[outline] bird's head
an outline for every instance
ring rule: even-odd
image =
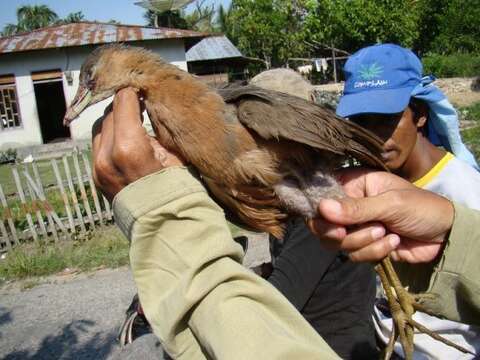
[[[103,46],[96,49],[89,55],[81,66],[79,78],[79,86],[76,95],[67,110],[64,119],[64,125],[68,125],[84,111],[88,107],[115,94],[120,89],[128,86],[132,86],[138,88],[142,81],[143,71],[147,58],[151,57],[151,53],[141,48],[121,45],[111,45]]]

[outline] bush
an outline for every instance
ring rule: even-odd
[[[432,74],[438,77],[469,77],[478,76],[480,73],[480,56],[466,53],[457,53],[459,54],[448,55],[432,54],[425,56],[422,60],[424,67],[424,74]]]

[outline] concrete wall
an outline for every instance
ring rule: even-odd
[[[73,79],[73,84],[69,86],[63,75],[63,86],[66,101],[69,105],[76,92],[78,85],[80,68],[85,58],[95,48],[88,46],[81,47],[45,50],[0,55],[0,75],[15,74],[16,84],[22,127],[0,131],[0,148],[18,147],[43,144],[37,110],[33,84],[31,77],[31,72],[59,69],[63,72],[67,70],[72,71]],[[185,48],[183,40],[164,40],[137,42],[132,44],[145,47],[159,54],[165,60],[187,71],[187,65],[185,55]],[[87,139],[91,137],[91,129],[93,122],[101,116],[105,107],[110,103],[111,99],[107,99],[86,110],[72,125],[70,130],[72,139],[77,140]]]

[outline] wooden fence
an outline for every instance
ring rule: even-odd
[[[2,217],[0,223],[0,251],[7,251],[23,242],[60,241],[70,240],[75,235],[84,235],[89,231],[112,221],[112,213],[109,202],[98,192],[93,182],[91,165],[87,154],[75,152],[71,154],[41,162],[43,172],[50,175],[41,177],[37,161],[27,164],[17,164],[11,166],[11,175],[15,185],[15,193],[5,194],[3,184],[0,184],[0,200]],[[61,199],[53,203],[52,198]],[[2,179],[3,183],[8,179]]]

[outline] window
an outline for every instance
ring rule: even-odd
[[[13,75],[7,75],[5,76],[0,76],[0,127],[2,130],[5,129],[16,128],[21,126],[21,120],[19,112],[16,89],[15,83],[15,79]]]

